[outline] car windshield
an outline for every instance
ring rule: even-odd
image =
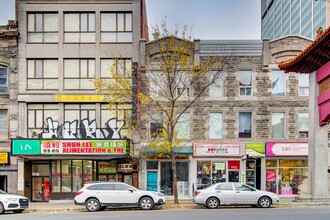
[[[3,194],[7,194],[7,193],[1,190],[0,189],[0,194],[3,195]]]

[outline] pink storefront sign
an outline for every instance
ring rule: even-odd
[[[308,143],[304,143],[300,142],[299,143],[295,142],[267,142],[266,145],[266,156],[271,156],[269,157],[276,156],[308,156]]]

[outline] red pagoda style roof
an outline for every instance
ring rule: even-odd
[[[321,29],[318,32],[318,37],[303,51],[296,57],[290,60],[284,61],[279,64],[279,68],[287,72],[310,73],[311,73],[317,70],[325,64],[330,61],[330,25],[323,33]]]

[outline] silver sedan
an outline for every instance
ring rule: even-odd
[[[250,205],[263,208],[267,208],[274,204],[279,204],[279,197],[275,193],[264,191],[258,190],[245,184],[239,183],[224,182],[222,183],[218,183],[203,189],[195,191],[195,194],[193,199],[193,203],[203,205],[209,208],[216,208],[220,205]]]

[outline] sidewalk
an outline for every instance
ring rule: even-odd
[[[51,201],[48,203],[40,203],[30,202],[30,209],[24,210],[27,212],[49,212],[70,211],[86,211],[85,206],[80,206],[74,205],[73,200],[68,200],[62,201]],[[279,205],[273,205],[273,207],[288,207],[292,208],[299,207],[324,207],[322,206],[330,207],[330,202],[294,202],[292,198],[282,198]],[[204,206],[194,204],[191,200],[185,200],[179,201],[179,204],[174,204],[172,200],[166,202],[166,204],[157,208],[158,209],[193,209],[204,208]],[[119,208],[124,210],[126,208]]]

